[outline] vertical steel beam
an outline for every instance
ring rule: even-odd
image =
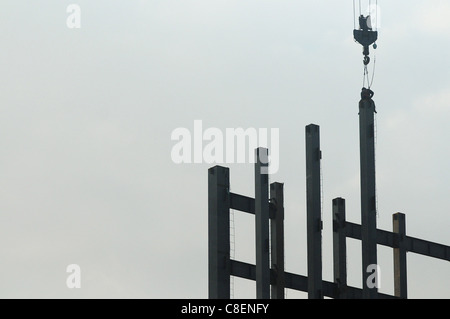
[[[229,173],[229,169],[221,166],[216,166],[208,169],[208,264],[208,295],[210,299],[230,299],[230,276],[231,272],[230,261],[230,218]]]
[[[360,140],[360,161],[361,195],[361,215],[362,237],[362,256],[363,290],[363,298],[377,299],[378,290],[376,286],[372,288],[368,284],[368,280],[371,281],[373,273],[369,271],[369,265],[377,265],[376,210],[375,165],[375,143],[374,124],[375,102],[370,98],[363,98],[359,103],[359,118]]]
[[[255,223],[256,227],[255,231],[256,237],[256,295],[257,299],[270,299],[270,267],[269,244],[269,195],[268,172],[268,149],[264,148],[256,148],[255,179]]]
[[[271,219],[270,225],[271,229],[271,268],[275,274],[275,284],[271,286],[271,299],[284,299],[285,295],[284,255],[284,192],[282,183],[272,183],[270,186],[270,204],[274,214]]]
[[[315,299],[323,298],[322,281],[322,241],[321,199],[320,168],[321,153],[320,148],[319,126],[311,124],[306,127],[306,175],[307,197],[307,236],[308,292],[308,299]]]
[[[333,260],[334,278],[334,282],[337,286],[338,291],[337,295],[339,299],[347,299],[347,278],[346,255],[346,230],[345,228],[346,222],[345,199],[341,198],[337,198],[333,200],[332,212],[333,214]]]
[[[395,245],[396,246],[393,250],[394,262],[394,284],[395,296],[406,299],[407,297],[407,258],[406,254],[407,252],[405,243],[406,235],[406,226],[405,215],[401,213],[393,214],[393,232],[397,234]]]

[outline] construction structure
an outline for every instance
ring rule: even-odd
[[[230,192],[229,168],[219,166],[208,169],[208,294],[211,299],[230,299],[230,277],[234,276],[256,281],[256,298],[261,299],[284,299],[286,288],[307,292],[310,299],[320,299],[326,297],[343,299],[348,298],[407,298],[407,251],[444,260],[450,261],[450,246],[435,243],[406,235],[406,216],[401,213],[393,214],[393,232],[377,229],[376,218],[374,120],[375,104],[370,93],[363,90],[359,104],[360,158],[361,182],[361,225],[346,221],[345,198],[336,198],[332,201],[333,227],[333,265],[334,281],[330,282],[322,280],[322,255],[321,180],[320,175],[321,155],[319,126],[312,124],[305,127],[306,153],[307,263],[308,267],[307,276],[284,272],[284,206],[283,183],[268,183],[267,167],[268,149],[259,147],[256,151],[255,176],[255,199]],[[231,209],[255,215],[256,265],[230,259],[230,213]],[[389,295],[378,292],[377,277],[377,244],[393,248],[394,270],[394,295]],[[347,285],[346,238],[361,239],[363,287],[358,288]]]
[[[283,183],[268,183],[267,167],[268,149],[260,148],[256,149],[255,178],[255,199],[230,192],[229,168],[217,166],[208,169],[208,292],[209,298],[230,299],[230,277],[234,276],[256,281],[256,298],[261,299],[284,299],[286,288],[307,292],[310,299],[320,299],[326,297],[343,299],[352,298],[374,299],[379,298],[407,298],[407,251],[444,260],[450,261],[450,246],[435,243],[406,235],[406,216],[401,213],[393,214],[393,232],[377,229],[375,153],[375,133],[374,116],[376,112],[371,87],[373,80],[369,82],[368,69],[370,44],[375,50],[378,33],[372,26],[370,15],[364,17],[359,0],[358,30],[355,25],[353,33],[355,41],[362,45],[364,70],[363,85],[359,107],[361,225],[346,221],[345,198],[335,198],[332,202],[333,226],[333,282],[324,281],[322,277],[322,235],[323,223],[321,215],[321,166],[320,129],[318,125],[310,124],[305,129],[306,149],[306,200],[307,222],[307,276],[284,272],[284,204]],[[230,213],[231,209],[255,215],[256,265],[230,259]],[[381,294],[378,290],[378,275],[377,248],[378,244],[393,248],[394,282],[394,295]],[[362,288],[351,287],[347,283],[347,238],[361,240],[362,256]],[[354,21],[356,17],[354,0]]]

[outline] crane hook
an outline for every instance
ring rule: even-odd
[[[372,30],[370,19],[370,15],[365,18],[362,14],[359,18],[359,29],[354,31],[354,39],[363,46],[364,65],[368,65],[370,63],[369,52],[369,46],[375,43],[378,37],[378,32]]]

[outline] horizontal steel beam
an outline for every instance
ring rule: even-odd
[[[256,199],[245,196],[239,194],[231,193],[230,191],[230,209],[232,209],[251,214],[255,215],[255,200]],[[269,217],[270,219],[274,219],[276,214],[276,209],[275,205],[270,205],[270,202],[269,205]]]
[[[444,245],[423,240],[407,236],[406,235],[405,241],[406,249],[411,252],[427,256],[444,260],[450,261],[450,247]]]
[[[231,193],[230,191],[230,208],[233,209],[252,214],[255,214],[255,202],[254,198],[247,197],[239,194]]]
[[[346,230],[346,236],[349,238],[358,239],[356,240],[361,240],[361,225],[352,223],[350,222],[345,222],[345,226],[344,227]]]
[[[408,236],[406,236],[405,241],[405,247],[407,251],[439,259],[450,261],[450,246],[448,246],[428,241]],[[398,235],[394,233],[388,231],[377,229],[377,244],[387,246],[393,248],[398,248]],[[347,237],[355,239],[361,240],[361,225],[349,222],[346,222],[346,233]]]
[[[395,240],[396,236],[394,233],[378,229],[377,230],[376,238],[377,240],[377,244],[378,244],[391,247],[395,247]],[[345,225],[347,237],[355,239],[361,240],[361,229],[362,229],[361,225],[349,222],[346,222],[346,225]]]
[[[250,280],[256,280],[256,266],[248,263],[242,262],[235,260],[231,260],[231,275],[234,276]]]
[[[256,266],[248,263],[232,260],[231,263],[231,275],[242,278],[250,280],[256,280]],[[307,292],[308,291],[307,286],[308,288],[307,278],[306,276],[298,275],[286,272],[285,273],[285,288],[289,288],[295,290]],[[275,273],[271,268],[271,284],[276,284],[275,277],[276,277]]]
[[[234,260],[231,260],[231,275],[250,280],[256,280],[256,266],[251,264]],[[285,272],[285,288],[287,288],[299,291],[308,292],[308,280],[306,276],[299,275],[287,272]],[[323,291],[324,296],[332,298],[338,298],[338,293],[337,286],[334,282],[322,281]],[[347,298],[354,299],[362,299],[362,289],[354,287],[348,286],[346,288],[347,294]],[[388,294],[378,293],[378,299],[399,299],[396,297]],[[275,284],[275,273],[271,268],[271,284]]]
[[[285,287],[291,289],[299,291],[308,292],[308,279],[306,276],[298,275],[287,272],[285,272]]]

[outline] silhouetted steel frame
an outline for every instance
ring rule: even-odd
[[[230,192],[229,169],[221,166],[215,166],[208,170],[208,293],[209,299],[230,299],[230,275],[251,280],[260,281],[265,292],[256,297],[268,298],[267,294],[268,284],[257,272],[257,266],[239,261],[230,259],[230,224],[229,219],[230,209],[236,210],[251,214],[256,214],[256,206],[255,199]],[[410,252],[444,260],[450,261],[450,246],[440,244],[412,237],[406,235],[406,226],[405,215],[397,212],[393,217],[393,232],[377,229],[375,233],[376,244],[387,246],[393,248],[394,266],[394,284],[395,296],[376,292],[376,298],[407,298],[407,278],[406,253]],[[271,298],[283,299],[285,288],[301,291],[312,293],[308,288],[310,281],[309,277],[290,273],[284,271],[284,225],[283,183],[271,183],[270,188],[270,198],[267,198],[271,231],[270,245],[272,258],[269,269],[265,269],[269,274],[269,283],[271,287]],[[362,226],[345,220],[345,199],[336,197],[333,201],[333,250],[334,282],[321,280],[321,294],[317,297],[346,298],[364,298],[363,289],[347,286],[346,251],[346,238],[362,240]],[[260,187],[264,187],[265,183],[259,183]],[[256,174],[255,180],[261,177]],[[313,250],[310,254],[318,254]],[[259,198],[263,204],[264,199]],[[256,162],[255,166],[261,165]]]

